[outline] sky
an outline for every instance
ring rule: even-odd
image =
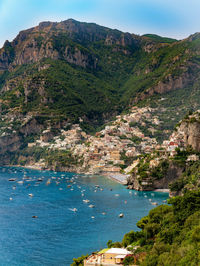
[[[196,32],[200,32],[200,0],[0,0],[0,46],[1,48],[6,40],[12,41],[20,31],[37,25],[42,21],[57,21],[57,22],[71,18],[84,22],[93,22],[107,27],[141,35],[148,33],[152,33],[178,39],[182,39]]]

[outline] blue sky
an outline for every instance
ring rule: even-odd
[[[200,10],[200,0],[0,0],[0,48],[7,39],[11,41],[17,35],[19,31],[35,26],[42,21],[59,21],[71,18],[81,21],[88,22],[94,22],[101,25],[137,34],[153,33],[165,36],[173,37],[179,39],[184,38],[193,33],[200,31],[200,18],[199,14]]]

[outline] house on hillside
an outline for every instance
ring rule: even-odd
[[[131,252],[123,248],[107,248],[109,249],[104,249],[99,252],[95,254],[90,255],[87,259],[84,260],[84,266],[98,266],[103,265],[101,266],[113,265],[111,266],[118,265],[123,265],[122,263],[126,256],[131,254]]]

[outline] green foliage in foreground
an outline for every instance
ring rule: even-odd
[[[132,265],[133,261],[138,265],[147,266],[185,266],[191,265],[196,266],[200,264],[200,190],[198,191],[187,191],[184,196],[178,196],[170,199],[169,202],[172,205],[161,205],[151,210],[148,215],[142,218],[136,225],[142,230],[138,232],[131,231],[125,235],[121,243],[119,242],[113,243],[110,239],[107,244],[109,248],[114,247],[125,247],[133,252],[133,258],[128,258],[124,261],[124,265]],[[73,260],[82,263],[83,259],[87,257],[87,256]],[[71,264],[74,265],[83,265],[81,264]]]
[[[138,232],[132,231],[124,235],[121,245],[133,251],[133,255],[137,261],[137,265],[149,266],[166,265],[199,265],[200,261],[200,190],[198,191],[187,191],[184,196],[180,196],[169,199],[170,206],[166,205],[162,205],[150,211],[148,216],[142,218],[136,225],[142,230]],[[123,265],[131,265],[131,263],[127,264],[127,260]],[[110,240],[109,244],[115,245]],[[134,246],[139,246],[135,251]]]

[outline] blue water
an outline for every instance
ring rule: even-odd
[[[150,198],[160,204],[169,197],[167,193],[143,192],[129,191],[124,186],[102,177],[90,177],[68,173],[56,173],[49,171],[45,171],[29,170],[21,168],[5,168],[0,167],[0,266],[17,265],[22,266],[26,265],[30,266],[35,265],[70,265],[75,257],[95,251],[105,247],[108,240],[121,241],[124,234],[131,230],[137,230],[136,223],[140,218],[148,214],[148,211],[154,207],[149,200]],[[119,213],[124,213],[124,218],[118,218]],[[83,199],[89,199],[90,203],[83,203]],[[95,205],[95,208],[88,208],[89,204]],[[9,181],[10,178],[16,178],[16,181]],[[72,211],[73,207],[77,209],[77,212]],[[98,184],[101,188],[94,188]],[[43,181],[37,181],[41,177]],[[23,184],[17,183],[23,180]],[[32,218],[35,214],[38,218]],[[28,196],[33,193],[33,197]]]

